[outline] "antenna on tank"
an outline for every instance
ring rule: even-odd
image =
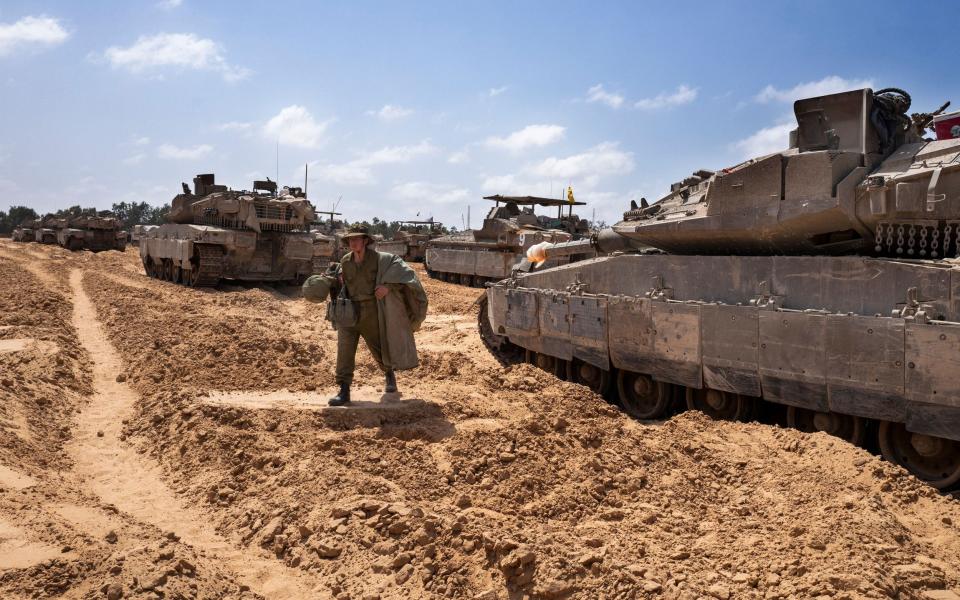
[[[279,188],[279,140],[278,138],[276,145],[276,181]]]
[[[308,197],[307,196],[308,186],[308,169],[309,163],[305,163],[304,186],[303,190],[304,192],[304,198]]]

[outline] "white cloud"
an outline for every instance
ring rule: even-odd
[[[255,123],[232,121],[217,125],[217,130],[227,132],[249,133],[253,128]]]
[[[586,101],[589,103],[600,102],[605,104],[615,109],[619,108],[624,103],[624,98],[622,95],[608,92],[604,89],[602,84],[598,84],[588,89]]]
[[[564,137],[566,127],[550,124],[534,124],[514,132],[505,137],[490,137],[485,141],[486,145],[493,148],[502,149],[515,153],[533,147],[541,147],[558,141]]]
[[[817,81],[801,83],[789,89],[783,90],[778,89],[769,84],[754,97],[755,101],[763,103],[772,101],[787,102],[792,102],[798,99],[820,96],[850,90],[873,87],[873,81],[869,79],[847,79],[832,75]]]
[[[157,150],[157,156],[162,159],[189,160],[193,160],[201,158],[208,155],[213,149],[212,145],[202,144],[192,147],[181,148],[170,144],[161,144]]]
[[[141,136],[143,137],[138,137],[134,139],[133,144],[137,146],[141,146],[148,145],[150,142],[150,138],[145,136]]]
[[[122,163],[126,165],[132,166],[140,164],[146,157],[146,154],[142,153],[139,153],[123,159]]]
[[[371,110],[365,113],[372,116],[376,116],[380,119],[387,122],[401,119],[410,115],[415,111],[411,109],[388,104],[377,110]]]
[[[428,140],[424,140],[415,145],[386,147],[364,154],[349,162],[337,164],[333,163],[323,164],[316,162],[310,164],[310,177],[342,185],[369,185],[377,182],[372,168],[379,165],[407,163],[418,157],[435,153],[438,149]]]
[[[438,149],[428,140],[424,140],[416,145],[385,147],[362,156],[351,162],[365,166],[370,166],[383,164],[402,163],[408,162],[414,158],[435,153]]]
[[[310,163],[310,168],[309,173],[310,179],[315,179],[345,186],[358,185],[370,185],[377,182],[373,174],[371,168],[351,163],[339,164],[330,164],[322,165],[318,163]]]
[[[469,153],[465,150],[461,151],[455,152],[448,157],[447,162],[451,164],[466,164],[470,161],[470,157]]]
[[[494,97],[498,96],[502,94],[508,90],[508,86],[500,86],[502,87],[490,88],[488,91],[488,97]]]
[[[183,0],[162,0],[156,5],[160,8],[166,10],[171,10],[176,8],[182,5]]]
[[[414,181],[402,183],[394,186],[391,191],[391,196],[420,203],[447,204],[463,202],[469,198],[470,194],[467,189],[445,184],[440,184]]]
[[[320,144],[330,121],[317,122],[312,115],[306,108],[296,105],[292,105],[284,108],[263,126],[263,136],[272,140],[278,140],[281,144],[305,148],[317,148]]]
[[[597,177],[603,175],[619,175],[631,172],[634,168],[633,153],[621,151],[616,143],[604,142],[582,153],[562,158],[550,157],[535,165],[528,170],[533,174],[542,177],[565,180],[582,177]]]
[[[691,88],[686,85],[680,85],[674,93],[661,93],[654,97],[641,99],[634,104],[635,108],[643,110],[654,110],[687,104],[696,99],[698,92],[697,88]]]
[[[26,16],[13,23],[0,23],[0,57],[9,55],[22,48],[29,47],[50,47],[58,45],[66,41],[70,34],[62,27],[57,19],[45,16]]]
[[[732,146],[744,159],[754,157],[762,156],[787,149],[789,145],[789,133],[797,126],[792,122],[785,122],[761,129],[745,139],[735,142]]]
[[[251,73],[248,69],[229,64],[226,60],[222,47],[211,39],[201,38],[191,33],[162,33],[151,36],[142,36],[130,47],[110,47],[103,53],[106,60],[115,68],[122,68],[136,74],[152,72],[167,67],[183,69],[214,71],[220,73],[224,80],[231,82],[243,79]]]

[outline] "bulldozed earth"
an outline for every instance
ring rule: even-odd
[[[422,366],[399,376],[401,395],[382,395],[382,377],[363,348],[358,355],[356,402],[346,409],[325,406],[334,389],[335,334],[324,320],[324,306],[304,303],[297,289],[224,285],[216,289],[193,289],[145,277],[136,251],[91,253],[0,242],[0,598],[469,598],[960,598],[960,500],[940,494],[869,452],[823,434],[807,434],[769,424],[713,421],[698,413],[684,412],[664,422],[638,423],[586,389],[524,364],[501,367],[478,337],[475,302],[481,291],[423,278],[432,306],[418,338]]]

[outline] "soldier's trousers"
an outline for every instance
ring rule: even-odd
[[[337,359],[335,376],[337,384],[344,384],[351,385],[355,368],[355,356],[361,336],[381,370],[385,370],[382,362],[378,310],[378,306],[376,300],[356,302],[359,309],[359,317],[356,326],[347,328],[342,327],[338,329]]]

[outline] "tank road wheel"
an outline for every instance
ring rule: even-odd
[[[621,370],[617,374],[617,388],[622,408],[626,413],[635,418],[645,420],[659,419],[665,416],[670,409],[672,396],[672,385],[654,380],[648,375]]]
[[[568,363],[567,380],[576,383],[586,386],[599,395],[604,395],[608,389],[610,384],[610,372],[585,362],[579,359],[575,358]]]
[[[142,259],[142,263],[144,268],[144,273],[149,277],[153,277],[152,260],[149,256]]]
[[[542,370],[547,372],[563,380],[566,375],[566,361],[544,353],[533,352],[528,350],[528,362]]]
[[[173,276],[172,281],[175,283],[180,284],[184,283],[184,269],[180,266],[173,266]]]
[[[221,247],[201,244],[195,245],[187,282],[192,287],[208,287],[215,286],[220,280],[223,269],[223,251]]]
[[[714,419],[747,421],[752,415],[753,399],[739,394],[706,388],[696,390],[689,387],[686,392],[686,404],[689,410],[697,410]]]
[[[459,283],[464,286],[473,287],[473,276],[468,274],[461,274],[460,277]]]
[[[879,426],[879,445],[884,458],[907,469],[913,475],[939,490],[947,490],[960,484],[960,442],[934,436],[909,432],[904,424],[884,421]]]
[[[162,279],[166,281],[173,281],[173,264],[171,259],[164,259],[162,263]]]
[[[865,439],[865,420],[859,417],[830,412],[822,412],[796,407],[790,405],[787,409],[787,420],[788,426],[807,433],[821,431],[845,440],[855,445],[862,445]]]

